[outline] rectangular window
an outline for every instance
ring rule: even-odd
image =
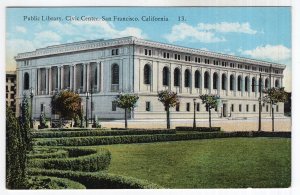
[[[44,104],[41,104],[40,107],[40,111],[43,112],[44,112]]]
[[[6,86],[6,92],[8,92],[8,86]]]
[[[171,54],[167,53],[167,57],[169,60],[170,55]]]
[[[148,55],[148,50],[146,49],[144,49],[144,54],[147,55]]]
[[[253,108],[253,112],[256,112],[256,105],[254,103]]]
[[[186,106],[186,111],[188,111],[189,113],[190,109],[190,103],[187,103]]]
[[[249,105],[247,103],[246,108],[246,112],[249,112]]]
[[[112,111],[116,111],[117,109],[117,103],[118,102],[114,101],[112,103]]]
[[[279,105],[276,105],[276,112],[279,112]]]
[[[14,99],[14,94],[10,94],[10,98],[13,99]]]
[[[146,111],[150,111],[151,110],[150,106],[151,106],[150,102],[146,102]]]
[[[111,55],[115,55],[115,50],[113,49],[112,48]]]
[[[231,112],[234,112],[234,104],[231,104]]]
[[[179,112],[180,110],[180,103],[177,103],[176,106],[176,111]]]
[[[14,91],[14,86],[11,86],[10,89],[10,91]]]
[[[242,112],[242,106],[243,105],[239,104],[239,112]]]
[[[199,113],[200,109],[200,103],[197,103],[196,107],[196,111],[198,111]]]
[[[116,55],[119,55],[119,49],[116,49],[116,53],[115,51]]]
[[[150,50],[148,50],[149,56],[153,55],[152,54],[152,51]]]
[[[174,59],[177,60],[177,54],[174,54]]]
[[[178,53],[178,59],[179,61],[181,57]]]
[[[166,52],[163,53],[163,58],[166,58]]]
[[[269,106],[267,104],[266,106],[266,112],[270,111],[269,110]]]

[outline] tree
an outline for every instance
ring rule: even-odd
[[[210,95],[204,94],[206,95],[200,95],[200,99],[202,100],[202,104],[206,104],[205,105],[208,110],[209,114],[209,127],[211,130],[211,109],[217,108],[218,104],[218,102],[219,96],[214,95]]]
[[[25,186],[25,168],[24,170],[25,165],[25,161],[24,161],[26,154],[24,151],[25,147],[21,135],[20,127],[17,119],[12,111],[9,107],[6,107],[6,184],[7,188],[12,189],[23,189]]]
[[[166,112],[167,118],[167,129],[170,129],[170,107],[172,107],[176,106],[179,102],[179,100],[176,92],[165,90],[163,90],[158,92],[158,100],[163,103]]]
[[[282,86],[282,88],[278,88],[275,87],[268,89],[263,92],[266,94],[263,98],[263,102],[271,104],[272,108],[271,107],[272,115],[272,130],[274,133],[274,106],[278,104],[276,103],[282,102],[286,102],[288,97],[288,93],[287,93]]]
[[[68,119],[72,119],[76,120],[76,116],[80,118],[82,110],[81,109],[81,99],[79,95],[71,91],[70,91],[65,90],[53,95],[51,102],[51,105],[52,109],[56,111],[62,117]]]
[[[125,110],[125,128],[126,130],[128,126],[127,123],[127,112],[132,110],[135,106],[136,108],[136,104],[139,98],[137,95],[133,94],[121,94],[116,97],[116,101],[117,107],[121,108]]]

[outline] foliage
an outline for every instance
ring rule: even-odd
[[[179,102],[179,100],[176,92],[171,91],[167,90],[162,90],[164,91],[159,91],[158,94],[158,100],[163,103],[163,104],[165,108],[172,107],[176,106]]]
[[[205,105],[209,110],[212,109],[217,108],[218,104],[218,101],[219,97],[215,95],[210,95],[206,94],[204,95],[200,95],[200,99],[202,100],[202,104],[206,104]]]
[[[181,131],[193,131],[206,132],[210,132],[221,131],[221,127],[211,127],[213,128],[205,127],[195,127],[197,128],[189,127],[182,126],[178,126],[177,125],[176,130]]]
[[[31,168],[30,173],[34,175],[45,175],[50,176],[67,178],[80,183],[84,185],[87,189],[152,189],[161,188],[161,187],[145,180],[129,177],[101,172],[94,173],[80,172],[69,171],[51,170],[32,169]]]
[[[136,105],[136,104],[139,98],[136,94],[122,94],[118,95],[116,99],[117,105],[119,108],[126,109],[132,109],[137,106]]]
[[[75,137],[94,136],[107,136],[126,135],[135,135],[154,134],[174,134],[177,132],[174,130],[91,130],[85,129],[87,130],[79,131],[53,131],[45,132],[45,131],[33,133],[33,137],[36,138],[48,138],[71,137]]]
[[[56,158],[50,159],[52,158],[44,159],[31,159],[30,162],[30,167],[48,169],[68,170],[79,171],[85,171],[90,172],[103,170],[107,169],[110,163],[111,157],[111,155],[109,151],[105,149],[100,150],[84,149],[86,150],[80,149],[70,149],[69,154],[70,158]]]
[[[25,149],[25,145],[23,140],[21,134],[20,128],[17,120],[12,111],[12,110],[7,107],[6,110],[6,184],[7,188],[12,189],[21,189],[25,188],[25,168],[24,170],[25,164],[25,160],[26,156]]]
[[[77,116],[81,117],[81,100],[80,95],[70,91],[64,90],[65,91],[61,91],[53,96],[51,101],[51,105],[52,109],[59,113],[61,116],[62,117],[68,119],[73,119]]]
[[[257,136],[268,137],[283,137],[290,136],[290,132],[282,133],[284,132],[266,132],[262,135],[255,132],[242,131],[240,132],[219,132],[193,133],[171,134],[166,134],[144,135],[132,135],[114,136],[92,137],[84,137],[62,138],[40,139],[35,140],[35,144],[41,146],[55,146],[59,145],[68,146],[81,146],[102,145],[118,144],[141,143],[159,142],[170,141],[190,140],[199,139],[210,139],[217,138],[240,137],[253,137]]]
[[[263,98],[263,101],[266,103],[277,104],[279,102],[286,102],[288,97],[288,93],[285,91],[283,87],[281,88],[277,88],[273,87],[273,88],[268,89],[263,92],[266,94]]]
[[[73,181],[65,178],[61,178],[45,176],[33,176],[29,178],[29,189],[86,189],[84,185],[83,185],[78,182]]]

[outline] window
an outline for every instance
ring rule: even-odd
[[[10,98],[13,99],[14,99],[14,94],[10,94]]]
[[[256,80],[253,76],[252,81],[252,92],[255,92],[256,84]]]
[[[190,72],[187,68],[185,71],[185,87],[190,87]]]
[[[150,65],[146,64],[144,67],[144,84],[151,84],[151,69]]]
[[[190,103],[186,103],[186,111],[189,112],[190,110]]]
[[[112,68],[111,73],[112,71],[112,78],[111,76],[112,80],[112,84],[119,84],[119,66],[117,64],[113,64],[111,70]]]
[[[116,111],[117,109],[117,101],[112,101],[112,111]]]
[[[276,112],[279,112],[279,107],[280,106],[276,105]]]
[[[147,55],[148,55],[148,50],[146,49],[144,49],[144,54]]]
[[[269,110],[269,105],[266,105],[266,112],[270,111]]]
[[[163,54],[163,58],[169,58],[170,55],[168,54],[170,53],[164,52]]]
[[[249,90],[249,85],[248,87],[249,79],[247,76],[245,79],[245,91],[248,92]]]
[[[182,57],[178,54],[174,54],[174,59],[176,60],[180,60],[180,57]]]
[[[225,74],[222,74],[222,90],[226,90],[227,88],[227,78]]]
[[[265,79],[265,89],[268,89],[269,87],[269,80],[267,79]]]
[[[111,51],[111,55],[119,55],[119,49],[112,49]]]
[[[254,103],[253,108],[253,112],[256,112],[256,105]]]
[[[44,109],[44,104],[42,104],[44,103],[40,104],[40,110],[42,114],[45,110]]]
[[[262,85],[262,79],[260,77],[259,82],[259,92],[261,92],[263,86]]]
[[[234,104],[231,104],[231,112],[234,112]]]
[[[279,80],[275,80],[275,87],[279,87]]]
[[[195,88],[200,88],[200,79],[201,81],[200,77],[200,73],[197,69],[195,72],[195,81],[194,79],[195,83]]]
[[[191,59],[191,57],[189,56],[185,56],[185,61],[190,61]]]
[[[196,63],[200,63],[201,60],[200,57],[195,57],[195,61]]]
[[[179,68],[175,68],[174,73],[174,86],[180,86],[180,72]]]
[[[238,91],[242,91],[242,80],[241,76],[238,76]]]
[[[149,49],[144,49],[144,55],[146,55],[151,56],[152,55],[152,51]]]
[[[151,110],[150,107],[151,106],[150,102],[146,102],[146,111],[150,111]]]
[[[24,90],[28,90],[29,88],[29,74],[26,72],[24,75]]]
[[[233,91],[234,89],[234,77],[232,74],[230,77],[230,90]]]
[[[219,78],[218,80],[218,75],[219,74],[215,73],[213,75],[213,89],[218,89],[218,82]]]
[[[178,60],[182,59],[181,58],[181,57],[178,53]]]
[[[168,67],[164,67],[163,70],[163,84],[164,86],[168,86],[169,84],[169,68]]]
[[[210,77],[208,72],[205,72],[204,77],[204,88],[208,89],[210,85]]]
[[[8,86],[6,86],[6,92],[8,92]]]
[[[246,112],[249,112],[249,105],[247,103],[246,108]]]
[[[180,110],[180,103],[177,103],[176,106],[176,111],[179,112]]]
[[[210,63],[209,59],[205,59],[205,64],[209,64]]]
[[[242,106],[243,105],[239,104],[239,112],[242,112]]]
[[[196,106],[196,111],[198,111],[199,113],[200,109],[200,103],[197,103]]]

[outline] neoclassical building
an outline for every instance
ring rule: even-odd
[[[178,92],[181,103],[171,109],[171,118],[193,118],[194,100],[196,98],[195,108],[197,113],[197,118],[204,118],[208,117],[206,109],[199,98],[200,94],[215,94],[220,96],[219,107],[212,112],[214,117],[236,118],[253,117],[258,117],[259,84],[264,89],[271,87],[281,87],[283,82],[283,73],[285,65],[234,56],[145,40],[134,37],[124,37],[115,39],[106,40],[100,39],[56,45],[38,49],[34,51],[18,54],[15,58],[17,65],[18,91],[17,99],[19,104],[23,94],[33,93],[33,117],[37,119],[42,111],[48,117],[52,116],[50,104],[52,95],[56,92],[62,90],[71,90],[79,93],[82,98],[82,107],[85,112],[87,102],[89,118],[97,116],[102,119],[119,119],[124,117],[124,110],[116,107],[115,98],[120,93],[134,93],[139,95],[138,106],[129,114],[130,118],[138,119],[155,118],[165,118],[165,111],[157,96],[158,91],[167,89]],[[263,104],[261,116],[266,117],[270,116],[271,108],[269,104]],[[283,104],[278,104],[275,108],[275,116],[282,116],[284,111]],[[86,102],[86,92],[93,93]]]

